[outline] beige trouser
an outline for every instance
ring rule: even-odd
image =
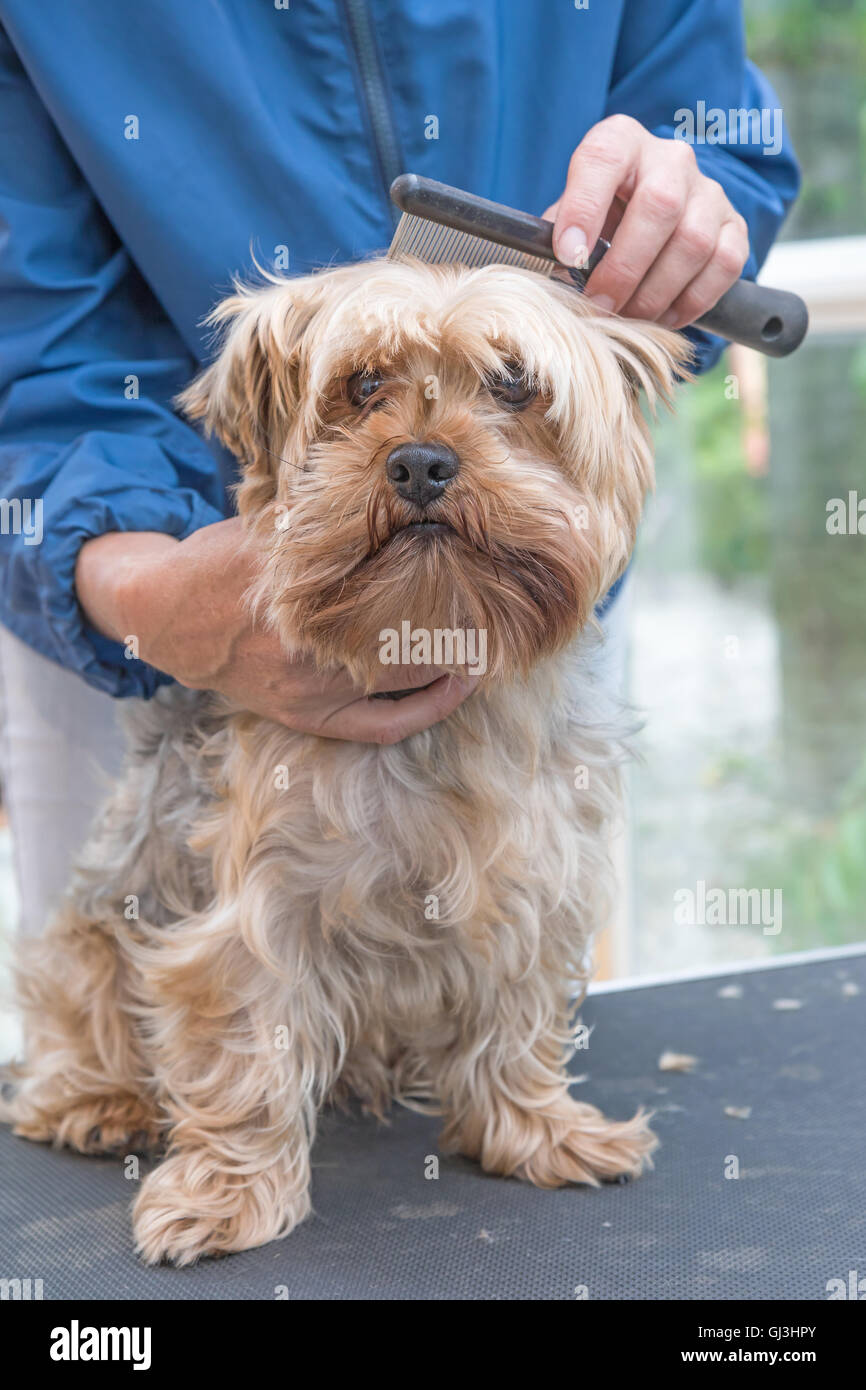
[[[92,818],[120,764],[124,742],[117,715],[119,703],[86,685],[80,678],[33,651],[9,631],[0,626],[0,771],[5,805],[12,830],[15,874],[18,886],[21,930],[30,936],[40,933],[68,881],[71,863],[83,841]]]
[[[73,859],[85,839],[90,822],[120,765],[124,741],[119,719],[120,710],[132,701],[115,701],[86,685],[80,678],[42,657],[0,626],[0,777],[13,837],[15,871],[19,893],[21,930],[30,936],[40,933],[67,883]],[[603,620],[606,642],[599,652],[599,669],[609,689],[624,690],[627,612],[631,586],[627,581]]]

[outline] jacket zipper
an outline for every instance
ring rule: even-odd
[[[399,211],[390,200],[389,192],[391,184],[398,175],[404,172],[399,143],[393,121],[369,7],[367,0],[342,0],[350,37],[354,51],[382,184],[382,190],[392,225],[399,220]]]

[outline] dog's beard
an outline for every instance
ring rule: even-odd
[[[327,467],[315,468],[300,483],[286,517],[285,537],[273,552],[269,569],[270,611],[288,648],[311,652],[323,668],[342,665],[366,690],[381,682],[383,632],[452,632],[475,633],[475,652],[483,639],[485,678],[506,680],[527,673],[539,660],[566,645],[587,621],[603,581],[604,563],[592,529],[576,530],[573,519],[577,496],[553,464],[504,454],[502,442],[483,437],[471,447],[466,435],[453,441],[464,462],[460,477],[424,513],[397,497],[381,471],[380,449],[363,450],[349,437],[328,451]],[[394,445],[391,437],[382,439],[382,448]],[[445,661],[443,669],[466,670]]]

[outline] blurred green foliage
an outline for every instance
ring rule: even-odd
[[[746,35],[751,55],[759,65],[768,61],[804,72],[814,72],[819,65],[830,64],[835,69],[841,64],[866,65],[866,0],[745,0]]]
[[[861,940],[866,934],[864,907],[866,903],[866,756],[839,794],[836,806],[830,814],[805,820],[783,806],[775,830],[775,852],[751,858],[748,882],[777,885],[782,889],[784,932],[773,944],[783,951],[826,945],[836,945]]]
[[[660,434],[660,488],[673,521],[661,541],[648,545],[640,560],[658,574],[676,571],[711,577],[717,585],[760,596],[777,630],[778,723],[761,749],[744,751],[733,733],[729,742],[708,727],[703,740],[682,752],[701,766],[707,840],[692,844],[702,866],[714,839],[718,881],[782,887],[784,931],[768,943],[776,951],[856,941],[866,930],[866,536],[827,537],[825,502],[852,489],[866,498],[866,341],[814,339],[793,360],[769,366],[772,465],[768,477],[751,476],[745,463],[742,409],[726,395],[726,361],[678,395],[678,418]],[[776,86],[803,170],[802,195],[783,232],[786,239],[866,234],[866,0],[745,0],[748,52]],[[683,813],[682,802],[670,807],[666,833],[675,834]]]
[[[750,757],[733,745],[713,764],[710,795],[720,795],[719,829],[742,882],[782,887],[785,930],[770,945],[780,951],[863,939],[866,928],[866,535],[829,536],[826,527],[826,500],[851,490],[866,498],[866,343],[842,339],[814,340],[789,362],[769,365],[771,466],[768,477],[750,476],[743,452],[743,412],[726,390],[731,366],[726,360],[679,394],[677,428],[683,433],[690,466],[689,505],[694,511],[694,565],[726,587],[761,585],[777,629],[781,708],[778,744]],[[730,823],[731,810],[738,805],[752,807],[751,817]],[[764,785],[763,811],[755,811],[755,789]]]
[[[724,359],[715,369],[697,382],[689,393],[684,393],[691,432],[696,485],[695,498],[698,509],[700,559],[704,569],[728,585],[741,575],[765,572],[767,567],[770,518],[767,480],[750,476],[747,470],[743,447],[743,420],[741,411],[726,394],[726,381],[730,372],[729,364]]]
[[[749,55],[776,84],[803,170],[802,193],[783,234],[786,238],[862,233],[866,224],[866,0],[747,0],[744,7]]]
[[[747,36],[750,54],[760,64],[769,61],[809,73],[821,64],[830,64],[835,69],[840,65],[866,66],[866,0],[746,0],[745,11]]]

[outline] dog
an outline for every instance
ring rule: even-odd
[[[626,566],[653,471],[651,439],[640,401],[669,400],[676,377],[687,371],[685,339],[660,327],[600,312],[570,286],[515,267],[434,265],[376,260],[293,279],[273,276],[235,290],[212,315],[223,347],[180,398],[180,407],[238,457],[237,511],[266,556],[249,601],[258,620],[275,628],[288,653],[308,652],[324,671],[343,666],[366,693],[381,683],[385,634],[450,634],[439,664],[458,673],[467,660],[453,634],[483,634],[472,692],[447,719],[398,743],[359,745],[293,732],[208,693],[167,686],[131,720],[128,764],[89,839],[60,912],[19,970],[27,1050],[13,1104],[17,1134],[94,1153],[154,1145],[164,1156],[142,1181],[132,1212],[136,1247],[144,1261],[183,1264],[283,1237],[310,1212],[310,1151],[321,1106],[353,1098],[380,1117],[395,1099],[443,1114],[442,1147],[544,1188],[640,1174],[655,1145],[647,1113],[612,1121],[568,1092],[575,1002],[588,979],[590,940],[610,909],[608,846],[627,743],[621,717],[608,715],[593,671],[597,604]]]

